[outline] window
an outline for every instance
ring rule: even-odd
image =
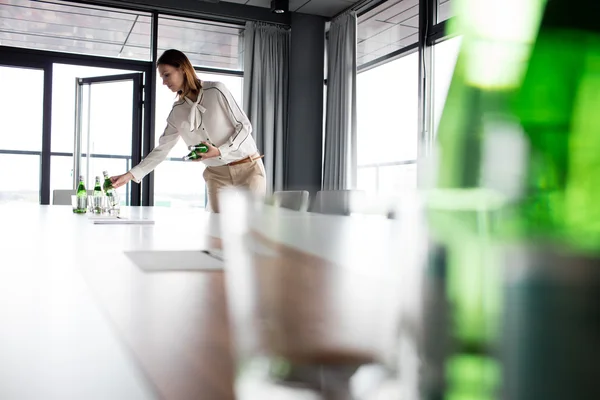
[[[60,64],[53,64],[52,118],[52,152],[72,153],[74,146],[74,121],[75,99],[75,79],[96,76],[104,76],[131,73],[131,71],[74,65]],[[117,97],[117,92],[111,95]]]
[[[131,82],[125,82],[94,85],[90,93],[90,87],[84,87],[83,110],[90,122],[89,126],[84,126],[82,134],[82,153],[87,154],[88,150],[86,131],[90,130],[89,150],[92,155],[89,159],[89,174],[87,169],[88,161],[86,157],[82,157],[80,173],[85,176],[88,189],[94,182],[94,178],[106,170],[112,175],[122,174],[131,168],[131,107],[132,91]],[[50,195],[57,189],[73,189],[73,157],[75,130],[75,78],[97,77],[124,74],[133,71],[63,64],[53,64],[52,119],[52,136],[50,170]],[[127,194],[124,198],[129,199],[130,183],[123,190]],[[91,108],[87,109],[88,101]],[[111,118],[104,117],[111,114]]]
[[[419,20],[418,16],[419,6],[419,0],[389,0],[359,17],[357,28],[357,63],[358,67],[405,48],[418,42],[418,28]]]
[[[183,140],[179,140],[177,144],[170,152],[167,159],[154,170],[154,202],[155,206],[179,207],[204,207],[206,199],[205,185],[202,176],[204,169],[204,164],[200,162],[183,162],[181,158],[188,153],[187,147]],[[155,128],[155,145],[158,145],[158,141],[164,130],[167,118],[176,99],[176,95],[162,85],[162,81],[157,76],[157,92]],[[225,84],[238,104],[242,107],[243,91],[243,77],[239,76],[198,72],[199,78],[204,81],[219,81]]]
[[[434,134],[436,134],[452,78],[461,42],[461,37],[455,37],[436,44],[433,48],[433,109],[433,128]]]
[[[43,70],[8,67],[0,67],[0,85],[1,89],[0,104],[1,116],[0,123],[3,133],[0,137],[0,150],[16,150],[41,151],[42,139],[43,99],[44,75]],[[30,94],[26,107],[18,99],[24,93]]]
[[[158,56],[168,49],[177,49],[183,51],[194,66],[234,70],[242,70],[242,64],[243,58],[241,54],[242,49],[240,36],[243,31],[241,26],[188,19],[161,16],[159,20],[158,35]]]
[[[447,20],[455,15],[453,7],[453,0],[438,0],[437,19],[437,23],[443,22],[443,21]]]
[[[417,51],[357,75],[358,133],[357,188],[373,194],[393,196],[406,189],[416,189],[416,168],[418,133],[418,78],[419,68]]]
[[[357,188],[373,195],[392,196],[407,188],[416,187],[416,168],[418,129],[418,55],[415,51],[407,55],[408,47],[416,47],[418,40],[419,14],[419,0],[388,0],[358,17],[357,32],[357,64],[358,70],[357,83],[358,133]],[[399,53],[405,53],[402,57],[392,61],[386,61]],[[369,69],[382,62],[386,63]]]
[[[18,154],[8,154],[0,153],[0,171],[4,171],[0,175],[0,204],[7,203],[28,203],[39,204],[40,172],[40,155]]]
[[[0,85],[2,89],[0,96],[0,108],[2,117],[0,121],[0,129],[3,133],[0,137],[0,203],[17,202],[39,203],[40,177],[43,119],[43,100],[44,74],[43,70],[8,67],[0,66]],[[28,94],[28,102],[25,108],[21,102],[16,101],[22,92]]]
[[[143,60],[150,60],[150,27],[151,19],[150,14],[90,5],[80,5],[64,2],[21,0],[3,0],[0,5],[0,18],[2,25],[0,32],[0,43],[5,46],[9,46],[62,52]]]

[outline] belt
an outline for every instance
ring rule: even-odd
[[[254,156],[249,156],[240,160],[236,161],[226,164],[228,166],[232,166],[241,164],[254,161],[260,159],[264,157],[264,155],[259,155],[261,156],[253,157]]]

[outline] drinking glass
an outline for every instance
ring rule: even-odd
[[[106,205],[107,201],[106,196],[102,195],[103,196],[95,196],[91,195],[89,196],[88,197],[88,211],[95,214],[102,214],[105,210],[107,206]]]
[[[119,194],[115,193],[111,196],[107,196],[106,207],[106,211],[109,215],[114,216],[119,216],[120,214],[120,199]]]
[[[415,353],[415,344],[401,343],[403,280],[407,278],[406,270],[414,260],[409,256],[399,257],[409,247],[401,221],[372,216],[292,215],[257,201],[249,193],[239,189],[227,189],[219,192],[221,227],[226,273],[226,290],[236,369],[235,382],[236,399],[244,400],[251,399],[396,400],[403,396],[398,367],[401,354]]]
[[[88,205],[86,196],[80,197],[76,195],[71,195],[71,201],[72,205],[73,213],[85,213]]]

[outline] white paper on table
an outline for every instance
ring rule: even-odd
[[[125,254],[142,270],[147,272],[170,271],[218,271],[223,270],[224,266],[223,260],[219,257],[211,256],[207,251],[197,250],[165,250],[161,251],[126,251]]]
[[[96,224],[108,224],[127,225],[136,224],[151,225],[155,224],[155,220],[143,219],[132,219],[125,217],[119,216],[99,215],[89,216],[89,220]]]

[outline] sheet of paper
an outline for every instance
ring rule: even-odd
[[[132,219],[124,217],[99,216],[98,216],[88,218],[95,224],[127,225],[134,224],[151,225],[155,224],[155,220],[143,219]]]
[[[110,220],[119,218],[118,216],[114,215],[102,214],[98,214],[88,213],[87,216],[88,220],[92,221],[99,220]],[[122,217],[120,218],[124,218],[126,217]]]
[[[163,251],[128,251],[124,253],[142,270],[148,272],[173,271],[218,271],[223,270],[224,266],[223,260],[219,257],[212,256],[205,251],[199,250],[180,250],[176,251],[167,250]]]

